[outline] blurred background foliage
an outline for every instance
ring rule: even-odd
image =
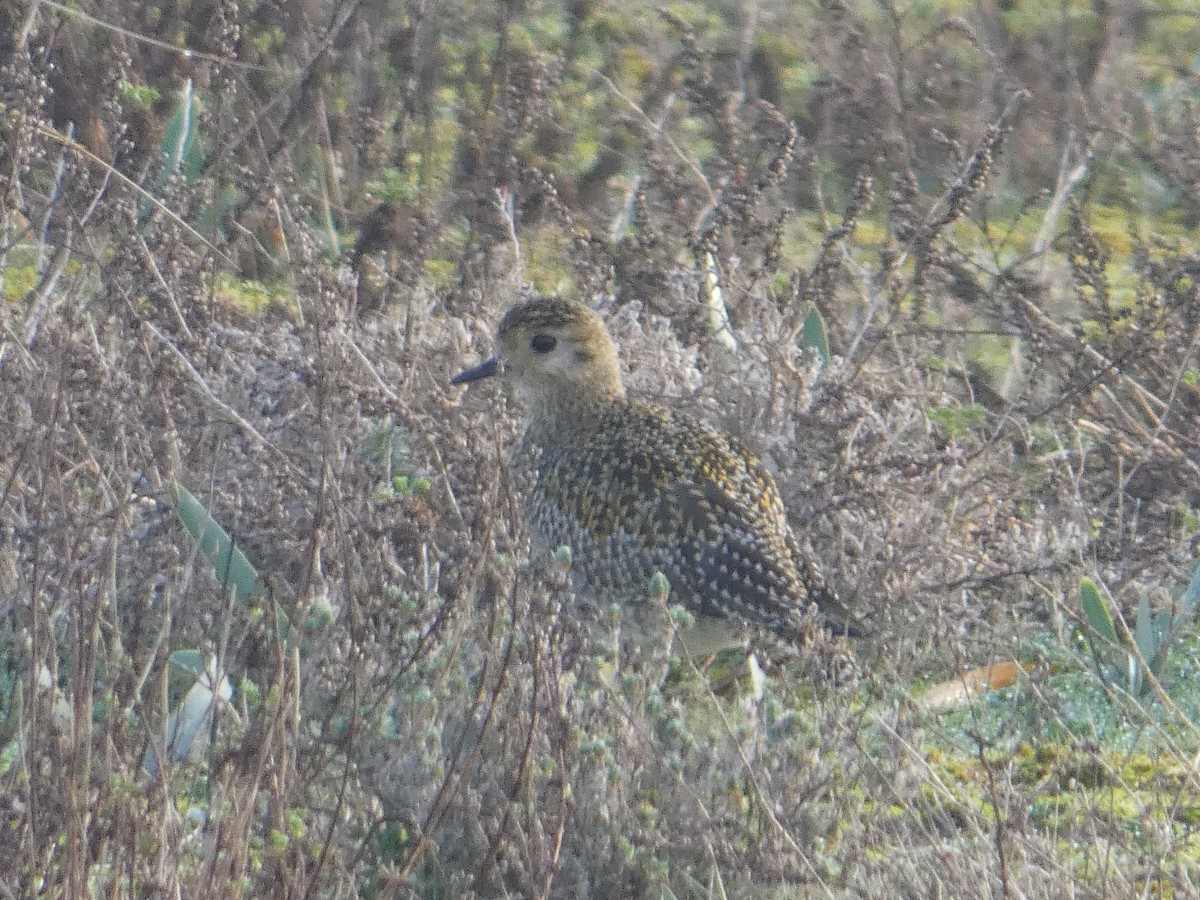
[[[139,182],[169,154],[183,90],[195,99],[195,127],[186,162],[169,158],[167,168],[206,186],[205,205],[186,218],[248,269],[278,273],[288,249],[271,236],[270,189],[286,174],[310,218],[304,223],[331,253],[389,240],[362,229],[367,225],[417,249],[417,260],[435,274],[494,237],[496,190],[510,191],[520,214],[521,238],[535,246],[555,242],[546,191],[593,233],[619,238],[628,226],[629,192],[645,186],[653,202],[691,203],[698,217],[710,199],[696,183],[683,195],[656,192],[648,166],[695,166],[717,187],[771,147],[756,146],[780,120],[793,124],[817,179],[791,178],[779,198],[812,227],[820,190],[834,203],[864,173],[886,178],[905,171],[926,191],[944,175],[944,163],[977,138],[1014,91],[1029,90],[994,182],[991,201],[1009,213],[1054,186],[1067,148],[1094,155],[1088,197],[1110,222],[1102,234],[1119,249],[1132,216],[1152,216],[1158,227],[1194,228],[1197,219],[1196,172],[1190,168],[1197,41],[1193,11],[1176,2],[1014,2],[989,3],[675,3],[657,9],[612,3],[195,3],[126,6],[115,21],[103,9],[42,3],[35,10],[47,85],[45,117],[97,157]],[[3,14],[7,56],[29,10],[17,3]],[[529,274],[554,286],[563,274],[548,260]],[[393,215],[374,215],[381,203],[394,204]]]

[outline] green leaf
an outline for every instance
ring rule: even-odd
[[[164,737],[163,746],[170,761],[181,761],[190,753],[212,721],[212,716],[217,705],[228,702],[233,695],[232,685],[225,675],[217,679],[217,662],[214,656],[206,661],[196,650],[181,650],[171,654],[169,664],[187,673],[190,683],[168,716]],[[159,770],[160,758],[154,745],[147,749],[142,765],[152,774]],[[194,670],[199,663],[199,672]]]
[[[1135,654],[1127,652],[1126,656],[1127,678],[1130,692],[1135,695],[1140,695],[1143,691],[1145,684],[1145,679],[1138,660]]]
[[[201,105],[195,94],[193,82],[189,78],[180,93],[179,101],[174,114],[166,126],[160,149],[161,169],[151,186],[152,193],[159,193],[171,174],[179,173],[187,184],[193,182],[202,170],[203,160],[194,143],[195,127]],[[145,221],[157,207],[147,199],[139,206],[138,221]]]
[[[1198,603],[1200,603],[1200,562],[1198,562],[1193,571],[1192,578],[1177,604],[1178,608],[1172,623],[1177,626],[1186,623],[1195,615]]]
[[[830,347],[826,326],[819,311],[815,306],[811,306],[802,326],[801,347],[806,349],[811,348],[817,352],[822,367],[827,364],[831,356]]]
[[[1141,659],[1131,659],[1131,670],[1134,674],[1131,684],[1134,693],[1140,693],[1145,686],[1144,673],[1141,668],[1141,661],[1150,666],[1155,658],[1158,647],[1154,625],[1154,617],[1150,607],[1148,596],[1144,592],[1140,597],[1134,629],[1134,639]]]
[[[176,482],[170,482],[169,491],[180,521],[197,541],[200,551],[209,563],[222,591],[231,590],[235,600],[244,603],[251,597],[264,594],[262,584],[256,571],[241,550],[236,547],[227,533],[208,513],[201,503],[185,488]]]
[[[670,584],[665,574],[660,571],[656,571],[653,575],[650,582],[650,597],[656,602],[665,603],[670,592]]]
[[[198,650],[190,649],[173,651],[168,658],[169,665],[191,676],[193,681],[203,675],[206,670],[206,662],[203,656]]]
[[[1107,642],[1116,645],[1120,644],[1112,617],[1095,582],[1091,579],[1085,577],[1080,581],[1081,603],[1085,619],[1092,631]]]
[[[23,705],[24,695],[22,679],[17,677],[14,681],[7,700],[7,716],[0,724],[0,749],[5,748],[16,735],[23,720]],[[0,774],[6,771],[6,765],[0,760]]]
[[[199,108],[199,102],[195,96],[193,84],[189,78],[182,89],[176,111],[165,131],[160,150],[164,161],[167,174],[181,170],[189,182],[193,179],[195,172],[184,171],[194,133],[194,124]]]
[[[1144,592],[1140,598],[1136,618],[1134,635],[1137,647],[1143,658],[1148,661],[1152,659],[1157,645],[1154,632],[1154,617],[1150,607],[1148,596]]]
[[[1147,660],[1151,670],[1159,680],[1163,680],[1170,646],[1176,635],[1173,629],[1174,620],[1171,612],[1165,612],[1154,616],[1153,633],[1156,650],[1153,658]]]

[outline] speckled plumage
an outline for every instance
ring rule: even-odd
[[[626,399],[615,347],[600,317],[580,304],[554,298],[533,300],[509,310],[498,329],[498,356],[453,379],[459,384],[501,372],[514,383],[528,408],[526,439],[539,451],[529,511],[539,539],[548,550],[566,544],[572,551],[572,577],[578,592],[600,602],[617,601],[637,613],[650,604],[650,584],[657,571],[670,583],[670,603],[680,603],[697,618],[696,640],[683,639],[693,653],[704,653],[735,642],[750,627],[769,630],[792,644],[813,630],[812,606],[818,607],[824,624],[852,634],[857,632],[799,549],[772,478],[758,459],[707,422],[657,404]]]

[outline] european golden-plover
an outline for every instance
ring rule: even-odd
[[[627,398],[615,345],[600,316],[581,304],[557,298],[538,298],[510,309],[498,326],[495,357],[452,378],[457,386],[499,374],[511,381],[527,410],[526,440],[538,453],[529,510],[537,538],[550,552],[563,545],[571,549],[571,578],[577,594],[594,602],[617,603],[635,624],[644,622],[657,572],[667,578],[670,604],[681,604],[695,619],[694,627],[679,632],[693,659],[744,641],[751,630],[771,632],[787,644],[800,645],[824,625],[840,635],[861,633],[798,547],[771,475],[757,458],[709,423],[663,405]]]

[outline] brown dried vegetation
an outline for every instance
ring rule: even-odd
[[[1119,764],[1071,726],[1059,673],[1090,671],[1072,636],[1080,576],[1095,576],[1126,609],[1144,592],[1164,606],[1200,556],[1200,259],[1194,246],[1200,149],[1193,102],[1146,104],[1115,63],[1156,26],[1149,7],[1095,5],[1095,20],[1066,14],[1058,38],[998,14],[924,21],[889,3],[675,5],[669,15],[616,4],[312,2],[253,6],[224,1],[113,8],[32,3],[0,12],[0,649],[1,896],[23,897],[672,896],[1189,896],[1197,885],[1195,729],[1112,704],[1159,740],[1150,772]],[[583,649],[563,580],[529,557],[519,493],[506,465],[517,423],[497,389],[452,390],[447,376],[489,350],[493,324],[526,284],[570,291],[605,311],[637,391],[666,396],[738,434],[772,466],[795,524],[844,598],[876,635],[857,647],[863,682],[836,692],[775,672],[760,709],[711,695],[708,679],[682,672],[662,690]],[[238,688],[188,759],[148,771],[174,706],[167,656],[184,647],[212,657]],[[1031,667],[1016,695],[963,726],[965,756],[928,737],[941,723],[911,699],[916,685],[1014,656]],[[170,505],[174,481],[197,496],[264,576],[265,594],[243,604],[221,589]],[[834,355],[822,368],[800,335],[811,308],[821,312]],[[171,165],[173,115],[193,113],[194,144]],[[1096,783],[1136,806],[1127,816],[1093,804]],[[1197,16],[1178,12],[1170,27],[1197,50]],[[1174,201],[1158,205],[1133,172],[1140,165]],[[719,303],[732,323],[730,343],[711,327]],[[1072,811],[1047,818],[1040,804],[1049,792]],[[298,630],[286,641],[275,627],[277,605]],[[178,101],[185,78],[202,102]]]

